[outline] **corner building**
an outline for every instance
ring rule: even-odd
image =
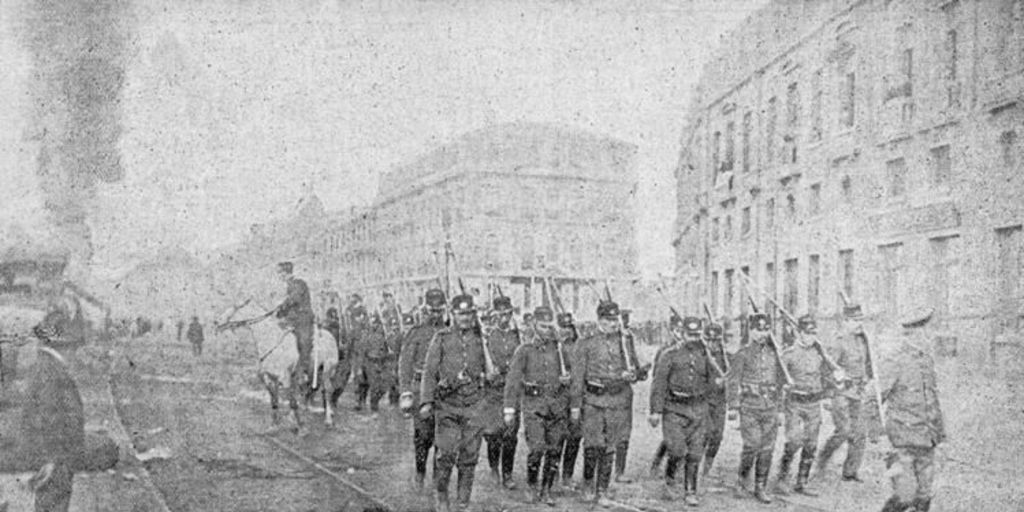
[[[748,274],[759,287],[795,313],[813,312],[820,317],[837,317],[841,307],[840,291],[863,305],[876,332],[885,333],[910,308],[928,304],[936,309],[938,353],[980,363],[1021,354],[1024,311],[1024,200],[1024,155],[1021,138],[1024,127],[1024,0],[839,0],[835,1],[773,1],[724,39],[715,57],[706,65],[681,138],[675,247],[677,274],[692,310],[705,300],[716,314],[736,318],[749,308],[739,274]]]

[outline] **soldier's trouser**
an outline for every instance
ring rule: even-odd
[[[822,449],[821,454],[822,461],[827,464],[834,452],[845,442],[849,442],[847,455],[843,465],[843,476],[856,476],[862,461],[866,440],[866,433],[863,414],[864,399],[852,398],[842,395],[837,395],[834,400],[832,413],[835,430]]]
[[[546,414],[542,416],[537,412],[526,409],[523,417],[525,439],[529,448],[529,453],[527,463],[527,481],[530,486],[536,486],[542,458],[544,462],[543,479],[541,484],[544,489],[550,489],[558,472],[558,468],[560,460],[560,450],[568,433],[568,421],[567,410],[560,414]]]
[[[613,450],[623,442],[628,442],[631,431],[631,422],[632,410],[627,407],[598,407],[584,402],[581,419],[584,447],[601,447]]]
[[[628,454],[630,434],[631,433],[627,432],[624,439],[620,440],[615,446],[615,475],[622,475],[625,471]],[[632,419],[632,405],[628,409],[627,423],[631,431]]]
[[[567,435],[563,444],[564,446],[562,456],[562,473],[563,479],[570,480],[573,476],[577,458],[580,446],[582,442],[582,424],[578,420],[577,422],[569,421]]]
[[[489,465],[492,471],[499,472],[503,479],[510,479],[514,466],[515,454],[518,444],[518,434],[520,422],[519,415],[516,414],[512,425],[505,425],[497,432],[483,435],[487,443],[487,455]]]
[[[707,458],[706,464],[710,465],[711,461],[716,457],[724,437],[724,432],[728,406],[726,397],[724,392],[714,395],[708,400],[708,406],[707,421],[705,425],[705,436],[706,448],[703,456]]]
[[[756,463],[756,479],[763,484],[767,479],[770,469],[773,449],[777,435],[778,425],[777,411],[773,408],[765,409],[746,408],[740,407],[740,427],[743,444],[741,452],[739,475],[742,480],[746,479],[752,466]]]
[[[788,476],[791,465],[797,453],[801,453],[800,464],[801,474],[809,471],[815,457],[821,422],[821,404],[820,400],[808,402],[798,402],[791,399],[785,404],[785,436],[786,442],[780,464],[778,479],[783,482]]]
[[[379,409],[379,402],[395,383],[397,376],[390,373],[385,360],[367,360],[364,367],[369,395],[369,403],[371,410],[376,411]]]
[[[435,485],[438,492],[447,494],[452,468],[458,465],[459,471],[459,502],[468,501],[472,485],[472,475],[477,462],[482,438],[482,425],[477,424],[465,409],[451,410],[442,407],[435,412],[435,441],[436,452],[434,474]]]
[[[896,449],[904,473],[895,477],[909,479],[909,481],[904,481],[895,486],[901,502],[907,503],[913,500],[929,500],[933,497],[934,459],[935,448],[925,447],[900,447]]]
[[[361,409],[366,403],[369,393],[370,386],[368,376],[366,370],[366,363],[364,362],[362,366],[358,366],[354,368],[355,374],[353,378],[356,385],[356,408]]]
[[[669,412],[664,414],[662,422],[663,438],[669,459],[665,477],[668,484],[674,484],[676,471],[680,463],[685,459],[688,465],[686,476],[690,477],[690,467],[695,461],[698,465],[705,448],[705,434],[706,412],[703,408],[697,407],[692,416]],[[691,485],[687,481],[685,486]]]
[[[425,475],[429,451],[434,444],[435,432],[435,419],[433,415],[423,418],[417,413],[415,413],[413,423],[413,438],[414,444],[416,473],[420,476]]]
[[[69,464],[65,462],[55,464],[55,468],[50,480],[35,492],[35,512],[68,512],[72,493],[73,481],[73,472]]]

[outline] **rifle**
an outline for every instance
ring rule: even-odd
[[[568,371],[563,351],[562,343],[560,337],[556,333],[556,350],[559,361],[560,376],[564,378],[568,376]],[[560,299],[556,298],[553,285],[550,277],[546,277],[545,282],[552,300],[560,314],[564,314],[564,309],[562,306]]]
[[[868,376],[872,381],[880,419],[881,423],[884,427],[886,423],[886,418],[875,360],[870,340],[866,331],[862,330],[867,358],[868,358],[870,375]],[[844,290],[840,289],[839,293],[845,307],[850,306],[850,301]]]
[[[768,335],[768,339],[775,356],[776,361],[782,370],[786,384],[790,386],[793,384],[792,378],[781,356],[781,352],[774,338],[773,334],[769,331]],[[751,296],[749,288],[744,280],[741,277],[741,280],[748,289],[747,299],[755,314],[760,314],[760,309]],[[739,274],[743,277],[743,272]]]
[[[484,327],[479,315],[474,315],[477,325],[481,332],[481,344],[484,358],[485,372],[489,378],[499,375],[495,364],[491,355],[485,333],[486,333],[485,327]],[[466,291],[461,276],[458,279],[458,284],[462,295],[466,295]]]
[[[625,361],[626,370],[635,376],[637,373],[637,369],[634,363],[635,352],[630,349],[627,339],[629,332],[625,324],[620,310],[616,317],[620,330],[620,348],[623,354]],[[611,295],[609,284],[606,280],[605,285],[605,292],[608,302],[614,302]]]
[[[512,326],[520,343],[521,343],[521,332],[518,325],[514,311],[511,316],[511,320]],[[494,287],[499,297],[505,297],[500,286],[495,283]]]
[[[727,368],[724,372],[713,356],[702,331],[700,339],[700,343],[704,351],[707,358],[716,374],[720,377],[724,378],[728,370]],[[679,312],[679,310],[673,305],[660,285],[656,289],[661,297],[668,307],[673,315],[677,317],[681,320],[684,318]],[[724,358],[727,364],[727,358]]]
[[[811,344],[816,350],[820,356],[833,373],[841,371],[841,367],[827,354],[819,338],[801,330],[799,326],[799,322],[783,307],[770,297],[766,300],[773,305],[781,314],[782,318],[799,334],[801,338],[808,338]]]

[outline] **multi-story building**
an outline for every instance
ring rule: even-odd
[[[341,290],[393,291],[404,304],[414,303],[425,288],[441,284],[456,292],[459,277],[468,290],[484,299],[494,294],[497,286],[519,306],[531,308],[545,301],[543,279],[552,278],[567,309],[592,313],[596,298],[591,285],[602,291],[606,279],[615,293],[632,293],[637,261],[632,197],[636,184],[636,147],[623,141],[550,125],[522,123],[495,126],[468,134],[382,176],[377,201],[367,210],[336,219],[308,247],[321,256],[313,264]]]
[[[764,7],[725,39],[716,57],[706,65],[683,135],[678,177],[677,272],[691,306],[706,301],[717,314],[736,317],[748,309],[744,276],[792,311],[831,316],[840,311],[842,293],[864,305],[876,328],[883,330],[911,308],[930,304],[945,335],[939,337],[939,351],[983,361],[1002,348],[1021,345],[1024,245],[1024,180],[1021,135],[1024,115],[1024,0],[839,0],[827,2],[777,1]]]

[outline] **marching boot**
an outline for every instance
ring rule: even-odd
[[[596,496],[598,505],[603,506],[609,506],[607,499],[608,490],[612,472],[614,452],[609,452],[602,449],[599,454],[599,461],[597,471],[597,475]]]
[[[741,452],[738,473],[738,487],[740,491],[749,491],[749,476],[756,458],[756,452],[746,447],[744,447]]]
[[[366,404],[368,398],[369,390],[369,385],[364,382],[360,382],[357,386],[357,391],[356,404],[354,408],[357,411],[362,411]]]
[[[616,445],[614,455],[615,477],[616,483],[622,483],[626,484],[633,483],[633,479],[625,475],[626,464],[629,445],[628,441],[621,442]]]
[[[785,443],[784,450],[780,463],[779,471],[775,488],[776,493],[784,496],[789,494],[788,477],[792,463],[800,446],[795,443]]]
[[[577,437],[571,437],[566,439],[565,444],[561,467],[562,469],[562,482],[565,487],[569,488],[573,488],[573,477],[577,458],[581,443],[581,439]]]
[[[684,468],[685,499],[685,503],[692,507],[699,506],[699,500],[697,494],[697,480],[699,469],[700,459],[693,457],[687,457]]]
[[[755,475],[755,490],[754,494],[756,499],[762,503],[767,504],[772,503],[772,497],[768,491],[767,484],[770,471],[772,457],[770,451],[761,451],[757,456]]]
[[[658,471],[667,453],[667,444],[663,441],[659,445],[651,462],[649,472],[651,479],[657,478]]]
[[[495,435],[485,436],[487,458],[492,478],[496,485],[500,485],[501,481],[500,468],[499,468],[501,456],[501,442],[499,437]]]
[[[583,477],[584,481],[583,486],[585,501],[593,501],[596,497],[595,476],[599,462],[599,454],[603,452],[603,448],[585,447],[584,452]]]
[[[930,510],[931,498],[916,498],[913,502],[915,508],[917,512],[927,512]]]
[[[435,512],[451,512],[451,508],[447,491],[437,491],[435,497]]]
[[[435,479],[435,512],[451,512],[449,496],[449,486],[453,465],[446,459],[439,457],[435,459],[434,471]]]
[[[505,437],[501,446],[501,475],[503,487],[508,490],[514,490],[516,486],[512,476],[515,459],[515,454],[517,446],[517,438],[513,436]]]
[[[908,504],[903,503],[899,498],[899,496],[896,495],[892,496],[886,501],[881,510],[881,512],[904,512],[907,510]]]
[[[714,461],[714,456],[704,456],[704,463],[702,473],[703,477],[707,478],[713,465]]]
[[[554,450],[546,454],[544,468],[541,486],[541,493],[540,498],[541,502],[552,507],[556,503],[552,495],[552,489],[554,482],[558,475],[558,458],[560,454]]]
[[[419,493],[423,492],[424,487],[425,473],[417,472],[415,475],[415,484],[416,492]]]
[[[462,466],[458,468],[457,495],[458,510],[465,510],[469,505],[472,492],[475,466]]]
[[[679,457],[669,455],[665,470],[666,498],[672,501],[678,500],[680,498],[679,491],[679,486],[677,482],[677,475],[678,469],[683,459]],[[684,478],[684,496],[685,494],[685,480]]]
[[[813,450],[809,450],[805,447],[799,465],[797,479],[794,491],[800,494],[813,497],[819,495],[818,491],[810,487],[808,483],[811,468],[815,458]]]

